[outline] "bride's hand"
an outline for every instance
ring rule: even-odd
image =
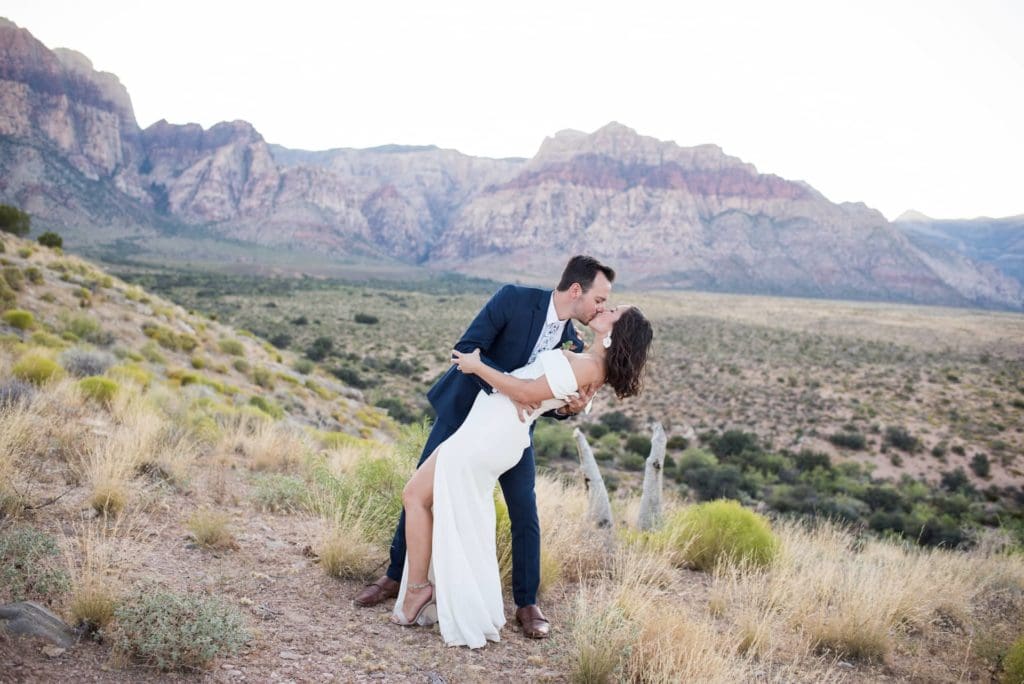
[[[480,356],[480,351],[477,347],[472,353],[463,353],[453,349],[452,352],[452,364],[458,367],[463,374],[474,374],[482,367],[483,363]]]

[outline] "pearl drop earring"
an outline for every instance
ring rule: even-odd
[[[605,349],[610,348],[612,343],[612,337],[610,333],[603,338],[602,344]]]

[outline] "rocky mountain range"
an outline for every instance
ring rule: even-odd
[[[330,258],[375,259],[504,279],[550,279],[570,252],[591,252],[618,266],[623,282],[630,285],[1021,309],[1024,305],[1022,284],[976,254],[916,240],[862,203],[835,204],[806,184],[766,174],[712,145],[685,147],[641,135],[614,122],[591,134],[564,130],[545,140],[532,159],[488,159],[432,147],[389,146],[367,149],[293,150],[268,143],[245,121],[223,122],[210,128],[162,121],[140,130],[127,91],[114,75],[95,71],[86,57],[67,49],[50,50],[23,28],[0,18],[0,200],[29,210],[37,227],[62,231],[71,248],[104,246],[107,254],[157,250],[162,236],[174,235],[180,245],[198,239],[319,253]]]

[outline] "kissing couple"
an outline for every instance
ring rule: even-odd
[[[533,426],[541,415],[563,420],[581,411],[603,384],[610,385],[620,399],[639,393],[653,332],[651,325],[636,306],[607,307],[615,270],[586,255],[570,258],[555,291],[505,284],[485,305],[452,350],[452,366],[427,393],[437,416],[415,472],[403,490],[403,509],[390,550],[390,564],[385,575],[362,590],[353,603],[368,607],[397,596],[391,621],[404,626],[439,624],[444,643],[478,648],[499,639],[505,616],[496,551],[494,485],[500,482],[510,517],[513,555],[512,584],[517,619],[526,637],[545,638],[551,627],[535,601],[540,579],[540,530],[536,506]],[[570,318],[590,327],[596,342],[586,350]]]

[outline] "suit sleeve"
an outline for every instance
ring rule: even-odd
[[[497,336],[503,331],[509,320],[515,297],[515,289],[510,285],[505,285],[489,300],[477,315],[455,345],[455,349],[461,352],[470,353],[478,347],[481,351],[481,360],[489,366],[501,372],[506,371],[490,359],[487,354]],[[470,377],[485,391],[492,392],[491,386],[475,375]]]

